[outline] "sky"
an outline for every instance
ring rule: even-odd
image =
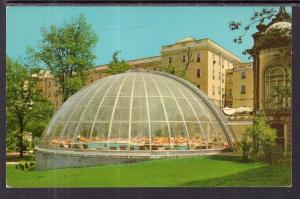
[[[72,18],[76,17],[80,14],[84,14],[88,22],[92,25],[92,29],[97,33],[99,39],[97,45],[93,50],[96,55],[95,65],[99,65],[106,64],[110,62],[114,51],[121,50],[120,59],[128,60],[160,55],[161,45],[166,45],[174,43],[186,37],[191,36],[197,39],[209,38],[239,57],[244,61],[249,61],[248,56],[242,55],[243,50],[250,48],[253,44],[253,40],[251,34],[257,30],[253,27],[245,37],[243,44],[235,44],[232,39],[239,34],[228,30],[228,23],[233,20],[247,23],[255,10],[258,11],[262,7],[204,7],[197,6],[191,7],[169,6],[156,6],[148,7],[144,6],[140,7],[136,6],[92,6],[88,7],[78,6],[11,6],[7,8],[6,47],[7,55],[15,58],[20,57],[22,58],[26,56],[26,50],[29,46],[33,48],[37,47],[41,39],[41,27],[48,28],[51,24],[60,25],[70,22]]]

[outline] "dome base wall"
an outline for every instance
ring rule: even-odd
[[[92,166],[107,165],[115,164],[130,163],[147,160],[153,159],[164,158],[175,158],[193,156],[210,155],[214,155],[218,154],[222,151],[221,149],[207,150],[194,150],[172,151],[150,151],[152,152],[136,151],[130,153],[123,151],[97,152],[68,151],[57,150],[53,149],[48,149],[36,148],[36,170],[46,170],[63,168],[82,167]]]

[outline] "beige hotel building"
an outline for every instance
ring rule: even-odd
[[[132,68],[136,68],[152,70],[163,70],[169,65],[175,66],[179,70],[185,70],[186,66],[186,79],[191,82],[205,93],[214,101],[216,105],[223,109],[224,106],[237,108],[241,106],[253,107],[253,72],[251,63],[243,64],[239,58],[228,50],[215,42],[207,38],[198,40],[192,37],[188,37],[172,44],[161,46],[160,56],[149,57],[126,61]],[[48,99],[58,108],[61,104],[61,98],[58,91],[59,87],[51,74],[47,71],[44,71],[39,74],[39,79],[38,86]],[[107,65],[100,65],[91,70],[87,83],[88,84],[109,75],[107,72]],[[238,77],[241,70],[243,74],[245,73],[245,79]],[[240,90],[245,90],[245,93]]]

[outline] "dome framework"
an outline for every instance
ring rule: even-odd
[[[175,154],[182,152],[195,152],[231,149],[233,140],[230,131],[224,123],[223,115],[207,97],[198,89],[186,81],[172,75],[161,72],[133,71],[100,79],[85,87],[69,98],[55,114],[46,129],[38,145],[39,150],[48,150],[73,151],[77,153],[88,153],[115,154],[119,156],[131,154],[142,154],[147,157],[160,152]]]

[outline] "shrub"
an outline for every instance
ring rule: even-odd
[[[249,159],[249,152],[251,148],[251,142],[250,144],[247,140],[247,135],[240,143],[240,147],[242,154],[242,160],[244,161],[248,161]]]
[[[20,170],[24,171],[24,165],[21,163],[19,164]]]
[[[30,162],[29,165],[30,167],[34,167],[35,163],[34,162]]]
[[[16,169],[18,170],[27,171],[25,170],[29,171],[34,169],[35,167],[35,162],[26,162],[24,163],[20,163],[16,165]]]
[[[261,160],[261,159],[270,163],[272,162],[272,157],[274,150],[276,147],[276,139],[277,135],[275,129],[269,127],[266,121],[266,119],[263,113],[259,113],[261,114],[257,114],[254,118],[253,124],[252,126],[247,128],[246,133],[246,137],[247,137],[252,140],[251,141],[251,145],[248,150],[250,150],[250,156],[255,160]],[[243,149],[246,150],[247,148]]]

